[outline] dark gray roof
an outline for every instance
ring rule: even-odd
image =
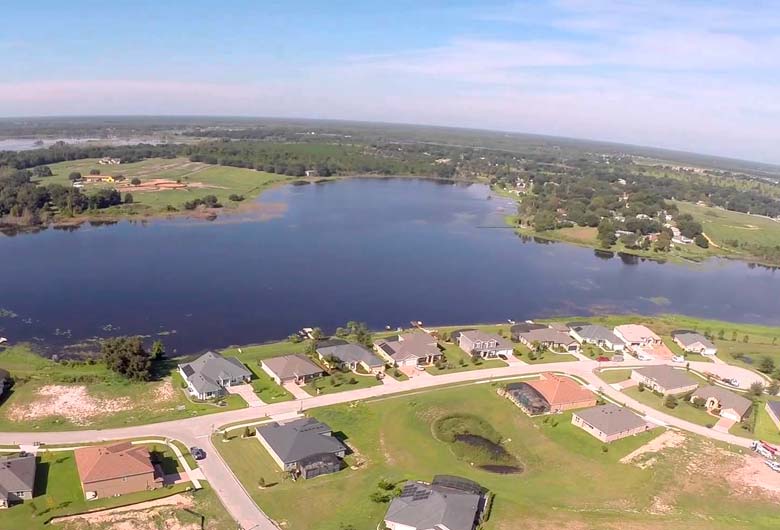
[[[716,348],[716,346],[702,334],[692,331],[680,330],[672,333],[673,338],[674,338],[680,342],[683,348],[687,348],[696,343],[701,343],[706,348]]]
[[[725,409],[730,408],[735,410],[740,416],[744,416],[752,405],[752,401],[725,388],[713,385],[707,385],[694,391],[691,397],[699,397],[704,399],[715,398],[720,404],[721,409]]]
[[[446,528],[448,530],[473,530],[480,505],[482,495],[438,484],[427,484],[420,482],[407,482],[403,488],[400,496],[393,499],[389,506],[385,517],[386,521],[421,530]]]
[[[656,365],[642,368],[636,368],[633,370],[644,376],[653,380],[662,387],[666,389],[675,389],[690,386],[698,382],[690,376],[683,370],[676,369],[666,365]]]
[[[317,348],[317,353],[324,358],[330,357],[334,357],[345,363],[365,362],[371,368],[384,366],[384,361],[375,354],[360,344],[348,343],[335,345]]]
[[[396,361],[401,361],[412,358],[417,359],[433,356],[441,355],[441,351],[438,348],[436,339],[427,333],[417,330],[411,332],[405,333],[398,336],[386,339],[380,339],[374,342],[375,346]]]
[[[777,418],[780,418],[780,401],[767,401],[767,406],[773,413]]]
[[[331,430],[329,426],[313,418],[304,418],[281,424],[274,422],[257,428],[257,435],[263,438],[281,460],[286,463],[298,462],[312,456],[325,453],[335,454],[346,450],[346,446],[336,438],[331,435]]]
[[[10,457],[4,457],[0,458],[0,498],[8,499],[8,492],[32,491],[34,486],[36,463],[36,457],[33,455]]]
[[[582,420],[608,436],[617,434],[644,426],[648,423],[643,419],[628,409],[612,404],[607,404],[574,412],[574,414],[582,419]]]
[[[510,331],[513,335],[517,336],[516,335],[537,329],[543,329],[548,327],[547,325],[543,324],[523,322],[511,326]]]
[[[275,374],[282,379],[287,379],[293,377],[303,377],[321,374],[325,371],[303,354],[292,354],[263,360],[262,363]]]
[[[219,391],[221,387],[218,382],[221,379],[241,379],[251,377],[251,373],[236,357],[224,357],[217,353],[210,351],[191,362],[179,365],[183,372],[196,390],[202,393]]]
[[[537,341],[541,343],[568,344],[576,343],[576,341],[566,333],[552,328],[545,328],[541,329],[535,329],[518,335],[529,342],[533,342]]]
[[[572,326],[571,330],[577,333],[583,340],[590,341],[606,341],[612,344],[620,344],[624,342],[619,338],[609,329],[600,325],[586,324],[587,325]]]

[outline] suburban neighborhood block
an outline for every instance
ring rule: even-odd
[[[649,429],[650,425],[643,419],[628,409],[610,403],[574,412],[572,416],[572,424],[584,430],[604,443],[609,443],[616,440],[641,433]]]
[[[75,459],[84,494],[87,500],[109,497],[142,491],[157,489],[163,485],[163,471],[152,463],[150,453],[144,445],[133,445],[129,441],[110,445],[81,447],[74,450]]]
[[[534,415],[560,412],[577,408],[596,406],[597,398],[594,394],[569,378],[550,373],[543,373],[538,380],[507,384],[503,394],[528,414]]]
[[[261,360],[261,367],[276,383],[281,385],[286,383],[305,384],[312,380],[325,375],[324,369],[310,360],[306,355],[300,354],[294,354]]]
[[[631,379],[640,383],[651,390],[666,395],[674,395],[681,394],[695,390],[698,386],[697,381],[690,376],[683,370],[679,370],[667,365],[655,365],[642,368],[633,369],[631,373]]]
[[[472,481],[456,477],[436,476],[430,484],[417,481],[410,481],[405,484],[399,496],[393,499],[388,508],[384,521],[385,526],[390,530],[473,530],[479,521],[485,502],[486,492],[482,487]]]
[[[187,384],[189,393],[199,399],[208,399],[223,396],[226,392],[226,388],[232,386],[249,382],[252,374],[236,357],[224,357],[217,353],[209,351],[191,362],[179,365],[179,371]]]
[[[570,329],[570,334],[579,344],[593,344],[607,351],[612,351],[623,352],[626,346],[625,342],[607,328],[603,326],[586,323],[572,323]]]
[[[432,364],[442,358],[443,354],[439,349],[437,340],[429,334],[421,330],[410,331],[396,336],[378,340],[374,342],[374,349],[378,354],[397,366],[423,366]]]
[[[347,451],[347,447],[333,435],[329,426],[313,418],[303,418],[282,424],[275,422],[258,427],[256,433],[257,438],[281,469],[306,479],[337,472],[342,468],[342,461]]]
[[[674,355],[663,342],[660,336],[644,325],[632,324],[627,324],[614,327],[614,332],[615,335],[626,343],[628,349],[640,356],[647,356],[651,358],[668,360]]]
[[[717,354],[717,348],[711,341],[701,334],[693,331],[679,330],[672,333],[673,340],[684,352],[696,353],[709,356]]]
[[[551,327],[545,327],[530,330],[525,332],[518,333],[518,340],[527,347],[532,348],[537,344],[552,350],[570,352],[579,350],[579,345],[577,341],[568,334],[570,333]]]
[[[318,347],[316,351],[321,361],[325,362],[330,366],[348,369],[355,372],[359,368],[367,372],[378,374],[384,372],[385,362],[374,353],[362,345],[353,343],[341,342]]]
[[[33,494],[36,469],[36,458],[33,454],[24,456],[4,457],[0,458],[0,508],[7,508],[10,506],[33,498]]]
[[[458,346],[465,352],[474,357],[479,357],[485,359],[496,358],[502,355],[509,357],[513,351],[513,346],[510,342],[495,334],[485,332],[478,330],[466,330],[458,333],[457,340]]]

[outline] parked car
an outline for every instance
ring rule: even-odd
[[[739,387],[739,382],[737,379],[733,378],[725,378],[721,380],[727,384],[733,387]]]
[[[780,462],[778,462],[771,460],[765,460],[766,465],[776,472],[780,472]]]
[[[194,446],[190,448],[190,452],[194,459],[197,460],[201,460],[205,459],[206,455],[205,451],[203,449]]]
[[[637,359],[640,361],[651,361],[654,359],[650,356],[642,353],[640,353],[637,355]]]
[[[597,363],[598,362],[606,362],[610,361],[609,357],[604,356],[600,356],[596,358]]]
[[[672,362],[676,362],[680,363],[685,362],[685,358],[682,356],[678,355],[674,355],[672,358]]]

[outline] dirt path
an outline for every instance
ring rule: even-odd
[[[101,528],[110,528],[114,530],[155,530],[162,527],[168,530],[196,530],[200,529],[200,524],[183,524],[176,518],[176,513],[194,506],[193,498],[187,494],[178,494],[166,498],[149,501],[127,506],[90,513],[52,519],[51,524],[58,524],[68,529]],[[176,510],[169,510],[170,506]]]
[[[667,431],[620,459],[620,463],[627,464],[634,463],[641,468],[649,467],[653,463],[649,460],[643,459],[643,462],[636,462],[644,455],[654,454],[666,449],[679,447],[684,444],[686,440],[686,436],[682,432],[671,430]]]

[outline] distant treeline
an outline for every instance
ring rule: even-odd
[[[164,144],[160,145],[142,144],[123,146],[89,146],[73,145],[59,142],[47,148],[19,151],[0,151],[0,168],[25,169],[37,166],[80,159],[109,157],[120,158],[124,164],[154,157],[171,158],[178,156],[182,150],[182,146],[175,144]]]

